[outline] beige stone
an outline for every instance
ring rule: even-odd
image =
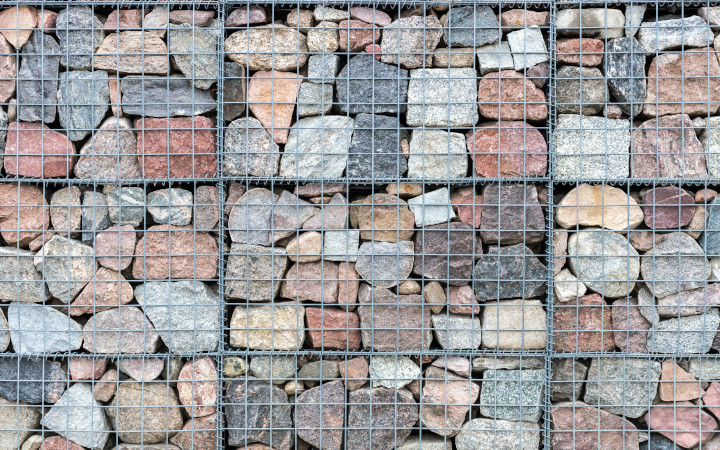
[[[685,232],[694,239],[698,239],[704,230],[706,226],[707,214],[705,207],[701,205],[696,205],[695,209],[694,214],[690,222],[687,226],[688,231]]]
[[[305,308],[299,304],[288,302],[269,305],[262,305],[240,306],[236,307],[231,318],[230,329],[230,343],[231,347],[264,350],[298,350],[302,348],[305,339],[304,322]]]
[[[93,58],[93,65],[95,69],[107,70],[124,74],[168,74],[168,66],[167,47],[163,40],[153,33],[140,31],[125,31],[118,33],[111,33],[104,39]]]
[[[10,8],[0,12],[0,31],[7,41],[17,49],[22,48],[29,39],[34,29],[37,25],[37,13],[35,8],[31,6],[19,5]]]
[[[287,254],[289,259],[294,262],[309,262],[318,261],[321,259],[322,241],[322,233],[314,231],[306,232],[291,240],[286,247]]]
[[[339,36],[338,25],[337,23],[325,21],[326,22],[321,22],[313,28],[307,31],[307,45],[310,51],[316,53],[331,53],[336,51],[339,47]]]
[[[230,59],[242,65],[251,71],[264,70],[295,71],[305,64],[309,56],[306,36],[295,29],[279,24],[268,26],[243,29],[232,34],[225,40],[225,52]]]
[[[544,349],[546,344],[547,334],[547,316],[540,300],[513,299],[500,301],[494,304],[485,303],[482,320],[482,343],[484,348],[506,350],[521,350]]]
[[[421,287],[419,283],[413,280],[404,280],[398,287],[398,292],[400,295],[404,295],[419,294],[421,291]]]
[[[442,287],[438,281],[433,281],[425,285],[424,297],[426,302],[430,307],[433,313],[440,314],[445,306],[447,299]]]
[[[554,285],[555,299],[559,302],[567,302],[582,297],[587,291],[585,284],[580,281],[567,269],[563,269],[554,276]]]
[[[476,50],[473,48],[441,48],[434,51],[432,61],[433,67],[444,68],[450,68],[473,67],[473,64]]]
[[[670,402],[679,401],[695,400],[703,396],[705,392],[701,387],[697,379],[680,367],[673,360],[667,360],[662,363],[662,370],[659,388],[659,395],[661,400]]]
[[[565,195],[555,209],[555,220],[562,228],[573,228],[578,225],[585,226],[598,226],[612,230],[622,230],[633,229],[639,226],[643,220],[643,212],[634,199],[618,188],[606,185],[594,185],[582,184]]]

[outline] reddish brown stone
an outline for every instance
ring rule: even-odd
[[[699,204],[705,204],[709,203],[716,197],[718,193],[712,189],[705,188],[698,190],[695,194],[695,202]]]
[[[359,350],[361,347],[361,341],[360,322],[357,314],[330,307],[321,308],[315,307],[307,307],[306,311],[307,330],[310,343],[313,348],[335,349],[344,350]]]
[[[364,356],[354,358],[339,362],[339,366],[338,366],[341,377],[345,379],[346,388],[351,391],[358,389],[368,382],[369,372],[369,365]]]
[[[551,413],[553,428],[551,432],[552,448],[557,449],[589,450],[606,449],[615,449],[638,450],[638,432],[634,424],[624,418],[594,407],[589,406],[582,402],[563,402],[554,404],[551,409]]]
[[[372,54],[375,58],[378,62],[381,58],[381,47],[377,44],[370,44],[365,47],[364,52]],[[406,153],[408,152],[403,152]]]
[[[411,239],[415,225],[415,219],[406,202],[394,195],[386,194],[375,194],[366,197],[358,211],[358,226],[360,230],[360,238],[369,240],[393,242]]]
[[[126,9],[122,10],[113,10],[108,16],[103,29],[110,30],[137,29],[142,28],[143,10],[139,9]]]
[[[68,367],[72,380],[95,380],[102,377],[107,367],[107,359],[100,359],[89,357],[74,357],[69,360]]]
[[[5,103],[10,101],[15,92],[15,79],[17,75],[17,63],[13,48],[10,45],[5,38],[0,35],[0,102]]]
[[[670,52],[661,54],[653,59],[648,69],[647,88],[643,113],[647,116],[653,117],[671,114],[682,114],[706,116],[714,114],[720,105],[720,69],[714,48],[708,47],[697,49],[687,49],[681,52]]]
[[[297,397],[295,409],[295,424],[298,436],[313,447],[331,450],[341,450],[344,430],[346,396],[342,381],[333,381],[305,391]]]
[[[41,189],[34,186],[12,183],[14,184],[0,184],[0,234],[7,245],[12,246],[18,245],[23,248],[27,248],[28,244],[50,227],[50,216],[48,204]]]
[[[77,159],[75,144],[63,134],[52,130],[45,125],[38,123],[14,122],[8,125],[7,143],[5,151],[4,164],[7,174],[39,178],[65,177],[72,173],[72,170]]]
[[[713,435],[713,431],[717,429],[717,423],[711,416],[696,405],[688,401],[668,403],[665,402],[653,405],[643,418],[650,428],[670,439],[682,447],[687,448],[695,447],[699,442],[709,440]]]
[[[651,324],[640,312],[637,299],[618,299],[612,305],[612,322],[614,333],[615,344],[623,351],[635,353],[647,353],[647,347],[648,331],[651,327]]]
[[[34,29],[37,25],[37,13],[35,8],[31,6],[21,5],[11,7],[0,12],[0,31],[7,41],[17,49],[22,48],[28,40]]]
[[[609,351],[615,349],[614,334],[612,328],[612,316],[611,309],[599,294],[593,294],[563,303],[556,303],[553,310],[554,330],[554,347],[557,352]]]
[[[356,307],[360,276],[355,269],[355,263],[340,262],[338,268],[338,278],[339,282],[338,291],[338,305],[342,308],[349,311],[353,311]]]
[[[337,303],[338,287],[338,264],[333,262],[323,261],[315,261],[317,262],[299,263],[293,265],[286,274],[280,292],[280,296],[284,298],[300,301],[312,301],[320,303]]]
[[[470,408],[478,398],[480,391],[480,386],[464,378],[455,375],[437,367],[428,367],[425,372],[425,380],[422,392],[422,402],[423,406],[421,415],[422,423],[432,431],[443,436],[453,436],[459,431]]]
[[[111,77],[113,78],[109,78],[109,89],[110,101],[112,112],[115,117],[123,117],[122,104],[122,94],[119,83],[117,78]]]
[[[248,82],[247,99],[249,109],[273,137],[274,141],[279,144],[286,144],[290,125],[294,117],[293,113],[299,89],[303,81],[302,76],[291,72],[271,71],[257,71]]]
[[[170,438],[170,442],[176,445],[183,450],[215,450],[217,447],[217,432],[218,426],[217,422],[218,418],[217,414],[213,414],[208,416],[202,417],[192,418],[186,422],[181,430],[175,435]]]
[[[460,221],[471,225],[477,229],[481,225],[483,197],[482,195],[475,195],[475,191],[473,187],[462,187],[452,192],[450,199]]]
[[[643,123],[633,131],[632,140],[632,176],[636,178],[703,178],[708,176],[704,150],[694,131],[690,117],[686,114],[667,116],[649,120]]]
[[[245,5],[232,11],[228,16],[225,23],[226,27],[238,27],[245,26],[249,24],[263,24],[267,22],[267,15],[264,7],[257,5]]]
[[[366,46],[374,44],[380,40],[381,31],[373,25],[359,20],[344,20],[339,23],[339,44],[341,50],[362,51]]]
[[[447,291],[447,296],[449,307],[449,313],[472,315],[470,314],[480,315],[480,305],[476,302],[472,288],[469,286],[448,286]]]
[[[513,9],[501,12],[499,16],[500,22],[503,29],[520,29],[535,26],[543,27],[549,25],[549,14],[547,11],[539,12],[529,10],[522,8],[524,9]]]
[[[146,382],[159,378],[162,373],[164,366],[164,360],[157,358],[130,358],[126,359],[122,359],[116,362],[119,370],[133,379],[137,381]]]
[[[75,300],[73,301],[69,310],[71,316],[75,316],[102,311],[114,308],[132,301],[133,297],[133,292],[132,287],[121,273],[104,267],[100,267],[95,274],[93,278],[83,289]]]
[[[716,418],[720,419],[720,382],[715,381],[715,382],[710,383],[703,396],[702,399],[703,404],[708,411],[713,414]]]
[[[81,446],[60,436],[52,436],[45,439],[42,445],[41,450],[83,450],[85,449]]]
[[[131,263],[134,255],[137,233],[132,225],[120,225],[111,227],[97,233],[95,240],[95,253],[98,263],[105,267],[117,271],[125,270]]]
[[[193,117],[159,118],[147,118],[139,119],[136,123],[138,138],[138,149],[145,178],[164,178],[168,177],[183,178],[189,178],[215,175],[217,170],[217,163],[215,141],[215,130],[212,122],[209,118],[202,116]]]
[[[95,400],[103,402],[107,402],[111,400],[114,395],[117,386],[118,376],[116,369],[110,369],[101,377],[99,381],[94,384],[93,395]]]
[[[478,87],[478,105],[480,114],[484,117],[497,120],[526,120],[539,121],[547,118],[548,110],[545,94],[534,84],[520,73],[512,70],[505,70],[487,74],[480,81]]]
[[[53,11],[41,9],[37,11],[37,27],[45,33],[47,34],[51,34],[55,33],[56,22],[58,13]]]
[[[543,176],[547,170],[547,144],[541,133],[533,126],[521,121],[502,121],[498,122],[485,123],[475,130],[467,132],[466,137],[468,150],[473,156],[476,175],[487,177],[510,177]]]
[[[646,192],[643,198],[643,202],[642,208],[644,215],[644,220],[648,227],[658,229],[666,229],[682,227],[688,225],[694,216],[695,208],[695,203],[694,198],[683,189],[676,187],[665,186],[652,189]]]
[[[382,27],[389,25],[392,21],[391,17],[387,13],[373,8],[363,7],[352,7],[349,11],[352,18],[371,24],[373,23]]]
[[[700,382],[694,377],[676,364],[673,360],[667,360],[662,363],[662,370],[658,392],[661,400],[668,402],[694,400],[702,397],[705,392],[700,386]]]
[[[215,12],[211,10],[180,9],[179,9],[170,11],[169,16],[170,23],[175,24],[181,24],[185,23],[199,27],[205,27],[211,25],[212,22],[215,16]]]
[[[217,274],[218,249],[216,240],[207,232],[195,232],[192,226],[155,225],[147,229],[144,236],[139,240],[135,248],[135,259],[133,265],[133,277],[137,279],[164,279],[168,278],[177,279],[183,278],[192,279],[215,278]]]
[[[571,65],[582,66],[597,66],[601,64],[604,54],[604,42],[598,39],[586,38],[566,38],[564,39],[558,39],[556,43],[556,54],[558,61]]]
[[[217,370],[216,365],[212,358],[206,357],[193,361],[189,361],[185,364],[180,373],[178,379],[177,386],[180,402],[184,405],[187,412],[190,417],[200,417],[215,413],[217,400],[218,388]]]

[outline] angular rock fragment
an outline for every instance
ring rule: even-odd
[[[272,444],[272,448],[279,450],[288,450],[292,448],[293,437],[292,408],[288,401],[288,397],[283,390],[273,385],[269,382],[260,380],[251,377],[246,380],[231,381],[227,384],[225,397],[227,404],[225,408],[226,419],[229,430],[228,439],[229,445],[238,447],[255,443]],[[305,437],[311,437],[313,433],[309,432]],[[329,431],[328,437],[333,434]],[[322,435],[327,434],[323,431]]]
[[[386,114],[391,115],[405,112],[407,108],[408,76],[408,71],[376,60],[372,55],[361,54],[351,58],[336,78],[337,102],[341,113],[346,114],[366,113],[371,114]],[[385,40],[389,36],[386,31]]]
[[[490,247],[488,254],[478,256],[473,273],[475,299],[481,302],[497,299],[535,297],[543,294],[546,289],[545,273],[546,268],[532,251],[522,244],[517,244],[512,246],[502,247]]]
[[[265,350],[298,350],[302,348],[305,338],[304,322],[305,308],[297,303],[275,303],[271,305],[265,305],[239,306],[235,308],[230,323],[230,346],[242,348]]]

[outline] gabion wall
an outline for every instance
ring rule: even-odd
[[[720,448],[720,199],[720,58],[720,7],[711,2],[435,2],[46,1],[2,3],[0,16],[0,448],[43,449],[506,449]]]

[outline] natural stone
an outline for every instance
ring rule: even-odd
[[[493,72],[497,72],[514,68],[514,63],[510,47],[506,40],[501,42],[491,43],[476,48],[477,59],[481,75],[483,76]],[[446,49],[442,49],[438,51],[443,51]]]
[[[413,213],[415,218],[415,226],[420,227],[431,226],[448,222],[456,216],[450,203],[450,194],[448,188],[442,188],[433,191],[427,192],[420,196],[408,200],[408,206]]]
[[[106,30],[133,29],[133,28],[137,29],[142,28],[143,16],[143,11],[139,9],[133,9],[125,10],[115,9],[108,15],[103,27]]]
[[[614,414],[622,415],[629,418],[638,418],[645,414],[655,397],[661,372],[661,366],[659,362],[632,358],[597,358],[592,360],[588,373],[584,398],[585,403],[595,405],[604,410]]]
[[[82,229],[82,241],[86,244],[92,244],[95,240],[96,232],[107,229],[112,223],[109,218],[108,209],[108,202],[104,193],[92,191],[86,191],[83,195],[83,201],[81,213]]]
[[[686,401],[668,403],[662,402],[652,406],[644,418],[649,427],[664,436],[670,439],[683,448],[691,448],[702,442],[707,442],[714,435],[713,431],[717,429],[718,425],[715,419],[709,414],[705,412],[693,403]]]
[[[551,438],[553,448],[576,448],[589,449],[598,447],[603,448],[625,448],[638,450],[638,431],[634,424],[621,416],[617,416],[579,401],[555,403],[551,408],[551,416],[554,428]]]
[[[83,328],[83,349],[93,353],[155,353],[160,343],[160,336],[139,308],[132,306],[122,306],[124,307],[107,310],[97,313],[90,318]]]
[[[269,228],[272,218],[273,209],[278,197],[269,190],[262,188],[249,189],[235,203],[230,212],[227,225],[232,242],[267,246],[271,245],[271,231]]]
[[[4,431],[0,432],[0,444],[5,448],[19,448],[25,450],[25,443],[30,442],[34,439],[32,435],[34,431],[40,429],[40,420],[42,416],[42,409],[38,407],[33,407],[0,398],[0,424]],[[31,450],[39,448],[39,446],[28,448]]]
[[[639,29],[648,6],[644,4],[636,4],[632,5],[628,4],[625,7],[625,36],[630,37],[635,36]],[[698,14],[702,16],[701,10],[704,8],[699,8]]]
[[[399,18],[383,28],[381,47],[381,62],[396,65],[405,69],[413,69],[425,66],[431,67],[432,53],[440,42],[444,29],[436,16],[428,15],[424,17],[415,16]]]
[[[35,303],[45,301],[48,297],[48,293],[44,283],[42,274],[36,268],[34,264],[35,253],[25,250],[19,249],[12,247],[0,247],[0,280],[8,280],[6,281],[0,281],[0,300],[5,301],[15,301],[25,303]]]
[[[553,402],[566,401],[575,401],[580,397],[587,372],[589,368],[580,361],[568,358],[569,359],[559,359],[553,360],[552,365],[551,397]]]
[[[180,430],[183,425],[182,415],[178,398],[174,390],[164,383],[120,383],[115,396],[107,409],[107,414],[114,423],[114,427],[121,441],[134,444],[148,444],[165,442],[169,434],[173,434],[176,432],[166,430]],[[153,414],[147,414],[150,410]]]
[[[75,298],[93,276],[97,268],[97,264],[94,258],[94,249],[75,240],[56,235],[46,243],[34,258],[34,263],[37,270],[43,272],[45,279],[51,280],[47,282],[50,293],[61,301],[66,304]]]
[[[720,320],[717,308],[709,308],[702,314],[653,322],[653,327],[650,332],[647,344],[648,351],[654,353],[706,353],[710,351]]]
[[[549,61],[549,55],[541,29],[537,26],[529,26],[529,27],[508,33],[506,37],[511,50],[514,62],[514,70],[521,71],[542,63]]]
[[[546,290],[546,281],[544,275],[547,269],[533,252],[523,244],[517,244],[512,246],[500,247],[491,246],[486,255],[479,256],[473,272],[475,299],[481,302],[499,299],[534,297],[542,295]]]
[[[556,55],[558,62],[585,67],[599,66],[604,56],[604,44],[602,40],[589,38],[561,38],[556,40]]]
[[[540,131],[528,123],[520,121],[502,121],[498,122],[484,123],[478,128],[466,134],[467,147],[469,152],[473,154],[475,174],[486,177],[511,177],[544,176],[547,170],[547,144]]]
[[[557,112],[561,114],[574,114],[593,115],[601,113],[607,101],[607,90],[605,78],[598,68],[592,67],[578,67],[569,65],[560,67],[557,73],[556,90]]]
[[[246,77],[245,68],[238,63],[225,61],[224,66],[223,105],[224,119],[228,121],[236,119],[241,116],[245,110],[246,98]]]
[[[218,437],[218,433],[224,426],[222,415],[219,419],[216,413],[207,416],[194,418],[189,419],[178,433],[171,437],[169,441],[179,447],[173,449],[169,444],[166,450],[180,450],[192,448],[194,449],[209,450],[217,445]]]
[[[619,38],[624,36],[624,31],[625,17],[620,10],[612,8],[593,8],[589,7],[580,9],[565,9],[558,11],[556,18],[556,26],[558,34],[565,36],[580,35],[587,37],[596,37],[600,39],[607,38]]]
[[[293,264],[284,276],[280,292],[280,296],[284,298],[300,301],[311,301],[321,303],[337,303],[338,280],[337,276],[338,272],[338,265],[332,262],[318,261],[316,262]]]
[[[585,295],[587,288],[584,283],[580,281],[567,269],[563,269],[554,276],[554,287],[555,299],[560,302],[567,302],[576,299]]]
[[[273,357],[267,356],[256,356],[250,360],[249,369],[250,373],[255,377],[262,380],[268,380],[275,384],[282,384],[286,381],[294,378],[297,370],[295,358],[282,356]]]
[[[293,8],[287,16],[286,23],[289,27],[298,28],[303,32],[307,32],[314,24],[314,17],[313,12],[307,9]],[[266,14],[264,8],[252,4],[249,9],[250,19],[254,16],[259,20],[262,14],[264,21],[259,23],[264,23]],[[236,26],[241,26],[247,24],[248,11],[244,8],[236,10],[230,15],[236,14],[236,15],[240,14],[247,19],[244,24],[240,21]],[[226,27],[228,22],[226,20]]]
[[[273,208],[272,223],[273,230],[272,241],[274,242],[295,234],[300,227],[311,217],[319,211],[319,208],[313,206],[308,202],[299,198],[288,191],[282,191]]]
[[[459,48],[446,48],[436,49],[433,54],[432,66],[438,68],[454,68],[473,67],[473,63],[475,56],[475,49],[471,48]]]
[[[349,393],[349,405],[347,423],[349,429],[347,433],[346,448],[358,448],[367,447],[381,449],[391,449],[401,445],[410,434],[418,419],[418,411],[416,403],[411,392],[404,388],[398,390],[385,388],[376,388],[364,387]]]
[[[485,306],[482,317],[482,343],[484,348],[503,350],[526,350],[545,349],[547,337],[547,315],[540,300],[522,300],[506,300],[500,301],[496,304],[490,303]]]
[[[220,31],[215,28],[208,28],[194,27],[188,24],[180,24],[169,28],[167,40],[169,53],[172,54],[173,60],[178,69],[200,89],[209,90],[217,80],[219,73],[217,61],[218,57],[217,43]],[[171,11],[171,23],[173,13],[178,11]]]
[[[330,21],[322,21],[313,28],[307,30],[307,45],[310,52],[329,55],[338,50],[339,46],[339,41],[338,24]]]
[[[38,25],[37,20],[38,14],[34,6],[18,5],[4,10],[0,14],[0,32],[9,43],[16,49],[21,49],[27,42],[33,30]]]
[[[95,254],[98,262],[101,266],[106,267],[115,271],[120,271],[126,269],[131,263],[134,255],[137,233],[132,225],[117,226],[109,227],[95,235]]]
[[[406,172],[408,165],[407,159],[400,154],[400,142],[408,137],[408,133],[400,125],[398,118],[380,115],[360,113],[355,117],[355,129],[349,150],[347,169],[347,178],[395,178],[402,177]]]
[[[121,104],[124,114],[163,118],[177,116],[191,116],[214,110],[217,105],[209,92],[195,88],[188,79],[177,76],[166,77],[133,75],[122,78],[120,83],[122,94]],[[155,120],[148,120],[147,128],[152,129],[162,122]],[[139,136],[143,137],[146,131],[142,125],[138,125]],[[178,122],[177,119],[162,121],[166,123]],[[142,119],[137,124],[145,124]]]
[[[408,71],[376,60],[371,54],[360,54],[349,59],[347,63],[336,78],[337,101],[340,112],[346,114],[366,113],[371,114],[387,114],[394,115],[405,112],[407,108],[408,82]],[[384,42],[389,38],[386,30],[383,41]]]
[[[244,117],[235,120],[228,125],[225,131],[223,169],[225,174],[233,176],[255,176],[264,177],[273,176],[277,174],[281,154],[278,145],[272,139],[270,135],[258,120],[252,117]]]
[[[645,56],[640,42],[633,37],[609,40],[605,52],[605,74],[609,91],[615,101],[622,111],[632,117],[641,114],[646,95],[645,62]]]
[[[270,26],[244,28],[231,34],[224,40],[224,49],[227,57],[245,67],[250,71],[267,70],[295,71],[306,63],[308,56],[307,38],[297,30],[277,23]]]
[[[117,366],[120,371],[135,380],[143,382],[148,382],[157,379],[162,373],[164,365],[163,360],[159,358],[128,358],[118,361]]]
[[[44,416],[40,422],[44,427],[83,447],[92,448],[104,448],[112,429],[104,413],[102,405],[94,399],[91,385],[84,383],[76,383],[69,388]]]
[[[333,86],[330,84],[320,84],[309,82],[302,83],[298,92],[297,107],[297,113],[300,118],[312,116],[321,116],[325,114],[329,114],[333,105]]]
[[[592,294],[561,304],[555,304],[553,312],[554,334],[554,348],[559,352],[607,351],[615,349],[615,343],[613,333],[611,329],[612,319],[611,310],[600,295]]]
[[[30,39],[22,50],[20,61],[20,68],[17,74],[17,120],[25,122],[39,122],[52,123],[55,119],[56,113],[58,78],[59,80],[60,47],[54,38],[36,29],[31,35]],[[8,140],[8,144],[12,144],[13,140]],[[46,148],[44,153],[48,153]],[[45,163],[49,163],[46,158]]]
[[[108,73],[101,70],[93,71],[68,71],[60,74],[57,97],[60,126],[66,129],[68,138],[73,141],[80,141],[90,134],[101,122],[108,110],[109,102]]]
[[[459,6],[449,9],[447,16],[447,27],[443,29],[443,33],[444,39],[448,46],[469,47],[475,47],[499,41],[502,35],[497,17],[492,9],[487,6]]]
[[[413,244],[409,241],[390,242],[370,241],[362,244],[359,249],[356,265],[356,270],[364,280],[376,287],[387,288],[394,287],[410,275],[414,262]]]
[[[407,160],[408,172],[408,178],[431,178],[461,178],[466,176],[468,163],[466,147],[462,134],[440,130],[422,129],[417,129],[412,131],[412,137],[410,141],[410,154]]]
[[[201,417],[216,413],[216,406],[218,395],[219,384],[216,365],[213,359],[209,357],[204,357],[197,359],[188,361],[183,367],[180,372],[177,384],[178,396],[180,403],[184,406],[187,413],[190,417]]]
[[[147,75],[168,73],[168,50],[164,41],[158,35],[160,30],[152,30],[122,31],[118,33],[110,33],[103,40],[92,59],[93,68],[123,74],[140,74]],[[144,19],[148,24],[149,16]]]
[[[60,63],[69,69],[82,70],[87,70],[91,69],[93,62],[97,61],[94,57],[95,50],[100,46],[103,39],[103,24],[95,15],[92,8],[87,6],[71,6],[60,11],[56,20],[56,34],[60,42]]]
[[[662,362],[662,371],[660,384],[658,394],[661,400],[670,402],[679,401],[695,400],[703,396],[705,392],[700,386],[701,383],[671,360],[667,360]]]
[[[483,380],[480,398],[480,411],[483,416],[504,420],[538,422],[542,414],[545,370],[525,370],[488,370],[483,373]]]
[[[363,21],[370,24],[374,24],[380,27],[388,26],[392,21],[391,17],[386,13],[378,9],[363,7],[352,7],[349,12],[352,18]]]
[[[347,11],[342,10],[327,6],[319,5],[314,8],[313,15],[316,21],[321,21],[340,22],[340,21],[349,19],[349,15]]]
[[[14,122],[9,124],[5,152],[4,164],[5,170],[8,174],[23,177],[45,178],[66,177],[72,172],[76,159],[76,152],[75,145],[65,135],[50,129],[46,125],[38,123]]]
[[[323,248],[322,252],[324,260],[331,261],[341,261],[354,262],[357,260],[357,256],[359,249],[360,231],[356,230],[327,230],[324,234]]]
[[[230,323],[230,346],[234,347],[263,350],[298,350],[302,348],[305,337],[304,326],[305,307],[295,303],[274,303],[273,305],[241,306],[235,308]]]
[[[195,190],[195,195],[193,209],[193,223],[196,230],[208,231],[216,228],[219,220],[219,190],[217,186],[202,185],[204,186],[197,186]]]
[[[369,24],[360,20],[342,20],[338,25],[340,50],[345,51],[361,51],[368,45],[374,44],[380,40],[381,31]]]
[[[303,81],[302,77],[294,73],[275,71],[258,71],[249,79],[247,94],[248,108],[273,137],[274,141],[279,144],[284,144],[288,142],[288,136],[299,89]]]
[[[425,381],[422,393],[422,402],[421,422],[431,431],[442,436],[452,437],[458,433],[472,404],[476,401],[480,393],[480,386],[462,377],[457,376],[435,367],[431,367],[425,370]]]
[[[688,225],[692,219],[695,213],[695,205],[694,198],[684,190],[680,188],[665,186],[648,190],[643,197],[643,211],[645,215],[645,222],[650,228],[663,229],[679,228]]]
[[[68,377],[60,362],[42,359],[22,357],[15,359],[6,358],[0,361],[0,395],[3,400],[39,405],[43,404],[47,405],[56,403],[65,391]]]
[[[80,155],[74,169],[75,177],[89,179],[103,179],[114,180],[121,179],[142,178],[142,173],[137,154],[137,139],[131,121],[126,118],[109,117],[93,134],[92,139],[84,144],[80,151]]]
[[[345,379],[346,388],[351,391],[356,390],[364,385],[368,380],[369,372],[369,368],[366,358],[361,356],[340,362],[339,367],[340,376]]]
[[[455,437],[455,445],[458,450],[491,450],[495,448],[534,449],[540,446],[541,429],[537,423],[509,421],[496,419],[476,418],[465,423]],[[423,436],[423,449],[425,445]]]
[[[191,192],[180,188],[169,188],[151,192],[147,197],[146,207],[148,212],[152,217],[155,223],[177,225],[183,226],[191,223],[192,215],[193,197]]]
[[[509,370],[516,369],[541,369],[545,367],[545,364],[542,358],[525,356],[519,357],[514,357],[508,356],[504,357],[500,356],[492,356],[488,357],[479,357],[473,358],[472,365],[472,371],[483,372],[492,369],[505,369]]]
[[[345,416],[345,390],[341,381],[333,381],[303,392],[296,400],[295,413],[295,425],[298,430],[298,436],[309,444],[318,448],[338,450],[342,448],[343,428]]]
[[[207,27],[211,25],[215,15],[214,11],[208,11],[188,9],[178,9],[169,11],[169,21],[173,24],[190,24],[199,27]]]
[[[472,127],[478,120],[478,115],[475,105],[475,100],[478,96],[475,70],[470,68],[453,68],[445,69],[434,68],[411,70],[408,91],[408,104],[406,122],[408,126],[419,127],[423,126],[432,127]]]
[[[112,223],[120,225],[130,225],[137,228],[143,220],[145,213],[145,194],[143,189],[139,187],[116,187],[114,186],[106,190],[106,203],[108,207],[108,217]]]
[[[484,187],[483,192],[483,202],[481,226],[480,233],[483,243],[509,245],[521,243],[530,244],[542,242],[545,236],[545,218],[538,197],[537,188],[531,184],[491,184]]]
[[[340,262],[338,272],[339,283],[338,292],[338,304],[343,310],[354,311],[356,307],[358,290],[360,281],[360,276],[355,269],[355,264],[351,262]]]
[[[711,274],[709,263],[703,250],[697,242],[685,233],[677,232],[668,235],[662,242],[658,243],[641,258],[641,272],[647,286],[656,297],[663,297],[685,290],[703,287]]]
[[[321,380],[328,380],[337,378],[339,376],[338,361],[323,360],[307,362],[298,372],[298,378],[309,381],[309,382]]]
[[[562,228],[573,229],[577,226],[600,227],[611,230],[627,230],[637,228],[642,222],[644,217],[643,212],[636,201],[622,190],[616,187],[603,184],[596,185],[583,184],[569,191],[555,207],[555,220]]]
[[[633,298],[628,299],[619,299],[612,303],[612,326],[614,330],[614,337],[617,347],[622,351],[633,353],[647,353],[647,340],[652,324],[644,316],[638,306],[638,300]]]
[[[420,378],[422,374],[421,370],[410,358],[401,356],[390,356],[376,355],[371,358],[369,368],[369,375],[372,382],[372,387],[384,387],[394,389],[399,389],[404,387],[414,380]]]
[[[217,241],[207,232],[194,231],[192,225],[183,226],[165,225],[153,225],[146,230],[144,235],[136,244],[133,266],[133,275],[136,279],[197,278],[215,278],[217,274],[217,266],[218,252]]]
[[[104,267],[100,267],[93,277],[71,304],[69,311],[70,315],[75,316],[107,310],[131,302],[133,298],[132,287],[121,273]]]
[[[115,394],[118,383],[118,375],[116,369],[110,369],[101,377],[99,381],[95,383],[93,393],[95,400],[103,402],[109,402]]]
[[[520,73],[512,70],[503,70],[499,72],[492,72],[482,77],[477,87],[479,112],[484,117],[496,120],[529,120],[534,121],[543,120],[547,117],[548,109],[544,93]]]
[[[329,203],[320,206],[317,212],[303,224],[302,228],[306,230],[343,230],[347,227],[348,213],[348,203],[346,198],[340,193],[335,193],[332,197]]]
[[[394,195],[386,194],[376,194],[366,197],[358,211],[358,226],[361,238],[377,241],[397,242],[407,240],[412,237],[414,228],[414,216],[408,207],[406,202]]]
[[[707,22],[699,16],[692,15],[692,16],[682,18],[665,20],[659,20],[655,22],[642,22],[639,27],[637,34],[637,38],[645,51],[649,54],[657,54],[667,50],[679,48],[688,49],[692,47],[707,47],[712,45],[714,36]]]
[[[0,234],[8,246],[24,248],[37,237],[48,234],[45,230],[50,229],[50,210],[42,190],[35,186],[26,184],[4,183],[0,185]],[[8,280],[10,278],[2,278]]]
[[[467,349],[476,349],[480,347],[482,341],[481,332],[481,323],[479,317],[471,317],[457,314],[448,313],[444,314],[433,314],[432,319],[434,336],[439,345],[444,349],[448,350]]]
[[[266,381],[249,378],[245,380],[234,380],[227,383],[225,398],[228,403],[225,407],[226,420],[229,432],[227,441],[228,445],[237,447],[257,443],[271,444],[273,449],[282,450],[288,450],[292,448],[293,437],[292,408],[288,401],[288,397],[283,390]]]
[[[548,12],[544,11],[534,11],[522,8],[512,9],[503,11],[499,14],[500,24],[503,30],[519,29],[534,26],[542,27],[549,25],[550,17]]]
[[[308,232],[302,233],[287,244],[286,249],[288,258],[294,262],[304,263],[318,261],[322,258],[323,241],[323,235],[319,232],[311,231],[313,232]],[[281,273],[278,278],[282,277]]]

